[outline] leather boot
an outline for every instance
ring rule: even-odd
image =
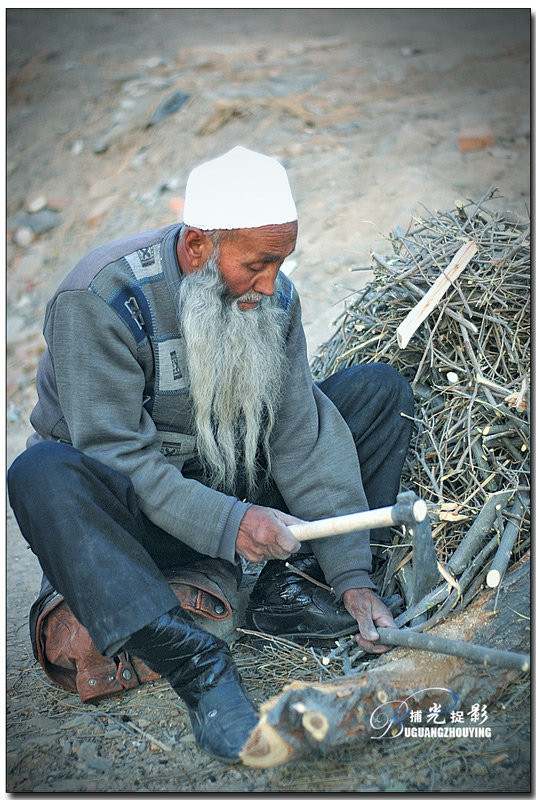
[[[153,669],[168,680],[173,688],[186,704],[197,744],[211,755],[230,763],[241,761],[239,755],[258,719],[257,711],[247,696],[228,646],[224,641],[199,628],[192,622],[189,614],[177,606],[133,635],[124,647],[128,652],[140,658]]]
[[[268,562],[261,572],[251,595],[246,614],[247,623],[253,629],[299,642],[309,641],[313,642],[336,638],[358,631],[358,623],[346,610],[342,601],[338,601],[332,592],[318,584],[325,584],[325,578],[314,555],[310,554],[296,554],[288,559],[290,564],[317,582],[314,583],[288,569],[283,562],[275,560]]]
[[[261,572],[250,597],[245,619],[249,628],[300,643],[308,642],[321,644],[327,640],[332,640],[358,632],[358,623],[347,611],[342,600],[338,600],[325,585],[325,577],[314,555],[299,553],[288,558],[289,563],[313,580],[309,580],[286,567],[284,562],[276,560],[269,561]],[[398,596],[382,599],[387,606]]]

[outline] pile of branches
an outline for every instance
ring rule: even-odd
[[[390,237],[394,256],[387,258],[371,253],[374,279],[354,295],[336,324],[336,333],[320,349],[311,364],[314,377],[320,380],[343,368],[360,363],[383,362],[392,365],[410,381],[416,399],[413,440],[403,478],[403,488],[414,490],[428,505],[433,523],[434,542],[441,573],[450,584],[437,601],[427,597],[427,611],[440,603],[452,609],[451,589],[455,586],[454,599],[467,602],[481,586],[505,530],[511,539],[506,558],[510,565],[519,561],[529,548],[530,303],[530,221],[508,211],[496,212],[488,207],[497,201],[493,187],[477,202],[469,200],[444,213],[428,211],[413,221],[405,233],[398,228]],[[474,242],[477,252],[403,347],[398,341],[399,327],[436,282],[463,245]],[[395,538],[389,566],[390,589],[403,561],[411,558],[401,538]],[[493,514],[482,513],[491,496],[502,500],[493,506]]]

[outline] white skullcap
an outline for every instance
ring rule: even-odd
[[[276,159],[253,151],[237,145],[224,155],[199,165],[191,171],[186,185],[183,216],[184,224],[206,230],[253,228],[269,225],[281,224],[297,220],[297,214],[286,171]]]

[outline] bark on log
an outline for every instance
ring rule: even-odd
[[[519,671],[469,662],[459,657],[396,648],[378,659],[377,666],[357,675],[340,680],[311,683],[296,681],[288,685],[281,694],[270,699],[261,708],[261,716],[241,754],[242,762],[250,767],[264,768],[271,767],[305,756],[319,756],[338,746],[365,744],[371,738],[381,738],[389,725],[389,717],[383,727],[378,727],[378,707],[385,704],[384,709],[392,709],[390,720],[405,700],[410,708],[428,709],[432,703],[443,702],[450,692],[457,697],[456,709],[468,711],[474,703],[490,703],[512,681],[519,677]],[[453,614],[433,630],[437,635],[497,648],[525,652],[529,650],[530,562],[528,555],[508,573],[503,582],[502,601],[497,612],[493,612],[495,593],[490,591],[482,592],[466,610]]]

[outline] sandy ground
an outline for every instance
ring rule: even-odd
[[[7,216],[7,466],[21,450],[29,431],[28,415],[35,400],[33,377],[43,346],[41,327],[46,302],[60,280],[89,248],[110,240],[177,219],[186,176],[194,165],[239,143],[280,157],[288,169],[300,216],[300,236],[289,266],[301,296],[310,354],[326,339],[348,296],[371,277],[369,252],[389,253],[389,231],[406,227],[422,208],[449,210],[457,199],[481,197],[492,184],[500,188],[504,207],[526,215],[529,202],[529,35],[529,10],[427,10],[225,9],[25,10],[7,12]],[[86,708],[74,697],[52,687],[32,660],[27,632],[26,612],[39,586],[39,569],[7,509],[7,789],[14,792],[213,791],[481,791],[527,791],[528,769],[526,736],[502,759],[501,738],[483,759],[427,751],[424,745],[413,755],[373,745],[368,753],[343,752],[317,762],[261,772],[221,767],[195,749],[181,704],[160,683],[99,707]],[[461,153],[457,135],[471,125],[492,129],[494,139],[477,151]],[[178,90],[188,96],[181,109],[148,126],[158,105]],[[126,713],[172,749],[153,748],[147,736],[132,736],[120,722]],[[55,213],[41,220],[54,226],[32,237],[28,232],[41,206]],[[267,684],[256,699],[273,694],[280,686]]]

